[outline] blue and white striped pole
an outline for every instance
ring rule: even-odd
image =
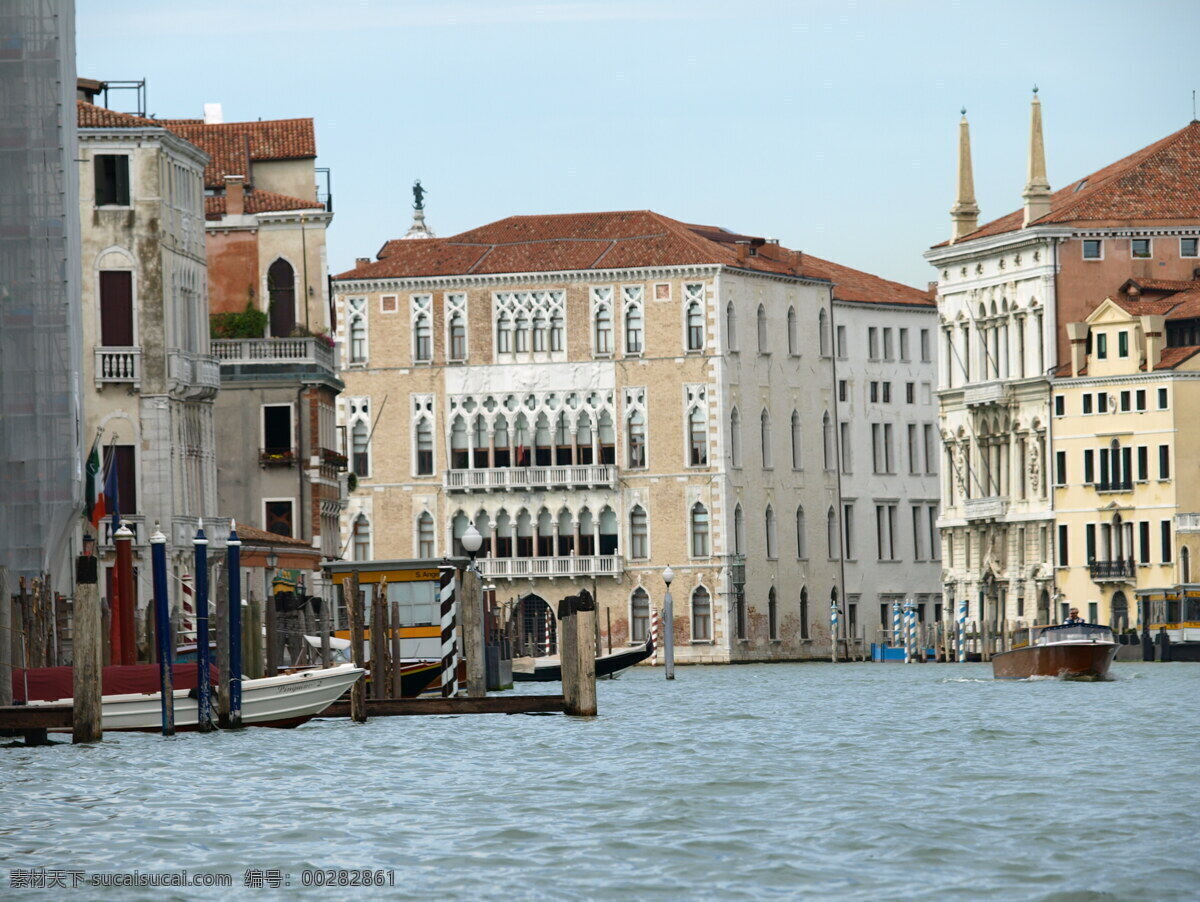
[[[896,648],[900,646],[902,634],[901,605],[899,601],[892,601],[892,636],[891,647]]]
[[[959,601],[957,629],[957,651],[956,658],[957,662],[961,663],[965,661],[965,640],[968,605],[966,596]]]
[[[913,638],[912,634],[913,630],[913,606],[911,600],[906,598],[903,605],[904,643],[904,663],[912,663],[913,659]]]
[[[838,657],[838,633],[839,615],[836,595],[831,599],[830,608],[831,638],[831,659],[833,663],[837,663]]]

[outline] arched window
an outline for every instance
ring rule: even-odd
[[[627,464],[629,468],[639,469],[647,467],[646,448],[646,431],[644,417],[640,410],[635,409],[628,417],[627,433],[628,439],[628,460]]]
[[[737,343],[736,326],[736,314],[734,305],[731,300],[727,305],[726,313],[727,323],[726,321],[727,342],[728,350],[732,351],[736,351],[738,347]]]
[[[730,432],[730,441],[731,463],[733,467],[741,467],[741,420],[739,410],[735,407],[731,413]]]
[[[431,424],[428,419],[423,418],[417,422],[416,431],[416,475],[432,475],[434,471],[433,436]]]
[[[648,539],[648,518],[646,512],[641,506],[637,504],[630,513],[630,557],[634,559],[645,559],[649,558]]]
[[[643,315],[640,300],[632,301],[627,299],[624,312],[625,324],[625,353],[631,355],[641,354],[643,350]]]
[[[363,478],[370,476],[369,433],[369,427],[366,419],[356,419],[351,431],[352,459],[352,470],[356,477]]]
[[[497,352],[501,354],[508,354],[513,352],[513,344],[512,321],[507,312],[501,311],[497,318]]]
[[[700,301],[693,300],[687,305],[686,312],[687,338],[687,351],[701,351],[704,346],[704,336],[703,313]]]
[[[692,541],[691,546],[692,557],[707,557],[710,553],[709,530],[709,515],[705,506],[698,502],[691,508],[690,520]]]
[[[360,513],[355,519],[353,525],[353,559],[357,561],[366,561],[371,560],[371,529],[369,521],[364,514]]]
[[[364,363],[367,359],[367,335],[366,298],[354,298],[349,301],[348,311],[349,327],[349,357],[351,363]]]
[[[839,551],[838,542],[838,533],[835,513],[832,505],[827,512],[827,548],[829,560],[837,559]]]
[[[806,587],[802,587],[800,595],[800,622],[801,638],[806,639],[810,638],[809,623],[809,614],[808,595]]]
[[[522,309],[517,312],[515,319],[515,351],[518,353],[525,353],[529,351],[529,342],[530,322],[528,313]]]
[[[470,466],[469,449],[469,441],[466,421],[461,415],[455,417],[452,426],[450,440],[450,463],[452,469],[466,469]]]
[[[735,507],[733,536],[734,540],[734,553],[740,555],[745,553],[745,540],[744,517],[743,510],[740,504]]]
[[[272,263],[267,272],[270,331],[271,337],[290,337],[296,330],[296,287],[293,267],[280,257]]]
[[[820,353],[822,357],[829,356],[830,352],[829,346],[830,342],[828,318],[825,310],[821,309],[818,316],[819,334],[819,343]]]
[[[1186,545],[1180,548],[1180,561],[1181,583],[1186,584],[1191,583],[1190,574],[1190,550]]]
[[[777,557],[776,534],[776,520],[772,505],[768,505],[766,509],[765,518],[766,558],[773,559]]]
[[[456,311],[452,314],[450,322],[450,359],[456,361],[465,361],[467,356],[465,318],[461,312]]]
[[[834,469],[835,454],[834,451],[834,438],[832,424],[829,413],[826,411],[823,416],[822,425],[823,463],[825,471]]]
[[[757,326],[758,350],[760,354],[768,353],[768,326],[765,308],[760,304],[757,309]]]
[[[594,316],[594,333],[595,353],[599,355],[608,355],[612,353],[612,332],[613,328],[611,308],[606,304],[598,304]]]
[[[533,352],[545,352],[547,349],[547,321],[543,312],[539,310],[534,313],[532,324]]]
[[[434,523],[432,515],[427,511],[421,514],[418,519],[418,557],[422,559],[431,559],[435,557],[435,540]]]
[[[707,441],[704,412],[698,407],[694,407],[689,417],[689,461],[691,466],[707,466]]]
[[[768,614],[769,636],[770,640],[777,640],[779,637],[778,626],[777,593],[773,585],[768,592]]]
[[[559,352],[564,350],[564,318],[561,310],[555,309],[551,315],[550,324],[550,346],[551,352]]]
[[[650,600],[645,588],[639,587],[633,591],[630,601],[630,638],[633,643],[645,643],[649,636],[650,614]]]
[[[802,428],[800,415],[794,410],[791,417],[791,462],[792,468],[798,470],[802,469]]]
[[[691,607],[692,642],[704,642],[711,641],[712,635],[712,610],[711,597],[707,589],[703,586],[699,586],[692,592]]]
[[[794,307],[789,307],[787,315],[787,331],[788,353],[792,356],[797,356],[799,353],[799,344],[797,330],[797,320]]]
[[[768,411],[764,409],[761,414],[760,419],[760,432],[762,467],[769,470],[772,466],[771,441],[771,428],[770,419]]]
[[[430,315],[423,311],[416,314],[414,318],[414,360],[420,362],[428,362],[432,360],[432,333]]]
[[[802,560],[807,558],[806,526],[804,509],[801,505],[797,507],[795,518],[796,522],[796,541],[797,557]]]

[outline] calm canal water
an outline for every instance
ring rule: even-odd
[[[96,890],[11,892],[9,869],[43,867],[107,871],[233,872],[234,889],[109,890],[104,898],[257,898],[630,899],[888,899],[1187,900],[1199,898],[1200,665],[1118,664],[1112,684],[993,683],[988,665],[805,665],[681,668],[673,685],[644,668],[599,687],[601,717],[587,722],[558,716],[491,716],[379,719],[362,726],[321,720],[292,731],[259,730],[172,739],[118,733],[92,748],[0,749],[0,896],[87,899]],[[302,889],[303,868],[393,869],[396,889]],[[288,890],[242,889],[245,868],[276,868],[292,876]]]

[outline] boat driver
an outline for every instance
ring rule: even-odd
[[[1064,625],[1080,625],[1086,622],[1080,617],[1078,608],[1073,607],[1069,609],[1069,614],[1064,623]]]

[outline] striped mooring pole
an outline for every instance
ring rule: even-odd
[[[837,601],[834,597],[830,603],[831,643],[831,659],[836,664],[838,655],[838,634],[839,614]]]
[[[916,612],[914,602],[910,599],[906,599],[904,606],[905,622],[905,663],[912,663],[916,661]]]
[[[553,615],[549,605],[547,604],[544,619],[544,635],[543,656],[551,656],[552,623]]]
[[[902,637],[901,603],[898,601],[892,601],[892,640],[890,644],[893,648],[899,647]]]
[[[442,658],[441,693],[443,697],[453,697],[457,695],[457,650],[455,632],[455,590],[456,586],[455,571],[453,567],[440,568],[439,580],[441,640]]]
[[[659,616],[656,609],[651,608],[650,617],[650,622],[651,638],[653,649],[653,653],[651,661],[652,665],[657,666],[658,662],[659,648]]]
[[[957,628],[957,638],[956,661],[960,663],[965,661],[965,640],[968,605],[967,599],[965,597],[959,601]]]

